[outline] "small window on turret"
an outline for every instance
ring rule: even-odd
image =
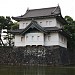
[[[48,25],[48,21],[46,21],[46,25]]]
[[[28,24],[27,22],[26,25]]]
[[[50,36],[48,36],[48,41],[50,41]]]
[[[23,25],[25,24],[24,22]]]
[[[28,36],[26,36],[26,40],[28,40]]]
[[[21,37],[21,41],[23,41],[23,37]]]
[[[42,23],[43,22],[40,22],[40,26]]]
[[[26,23],[23,23],[23,28],[25,24]]]
[[[28,24],[29,23],[26,23],[26,27]]]
[[[51,25],[51,22],[53,21],[49,21],[49,25]]]
[[[37,40],[39,40],[40,36],[37,36]]]
[[[34,36],[32,36],[32,40],[34,40]]]

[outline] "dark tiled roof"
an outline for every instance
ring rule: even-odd
[[[34,28],[40,31],[41,32],[47,33],[45,32],[48,32],[35,21],[31,21],[31,23],[24,29],[13,30],[9,30],[8,33],[17,34],[23,35],[24,34],[31,28],[32,30]]]
[[[51,8],[46,8],[40,9],[28,10],[26,14],[23,15],[24,18],[31,17],[46,16],[58,14],[60,13],[60,11],[59,7],[53,7]]]
[[[33,29],[35,28],[36,29],[40,31],[41,32],[45,33],[53,31],[56,31],[61,30],[59,28],[55,27],[42,27],[35,21],[31,21],[31,23],[24,29],[22,29],[7,31],[13,33],[14,34],[18,34],[22,35],[26,33],[30,28]]]
[[[22,29],[18,29],[16,30],[8,30],[8,33],[17,34],[18,34],[24,30]]]
[[[57,27],[44,27],[44,28],[47,32],[50,31],[55,31],[56,29],[56,31],[60,29]]]
[[[45,31],[45,33],[52,32],[57,32],[61,34],[66,37],[70,37],[70,35],[62,29],[59,29],[55,27],[54,28],[50,27],[49,29],[48,27],[46,28],[47,27],[43,28]],[[14,34],[22,35],[26,33],[26,30],[24,29],[20,30],[22,29],[17,29],[19,30],[13,30],[8,32]],[[43,30],[43,32],[44,32],[44,31]]]
[[[32,20],[30,24],[24,29],[21,29],[8,31],[8,33],[16,34],[23,35],[30,29],[32,29],[33,31],[34,28],[41,32],[45,33],[52,32],[58,32],[63,35],[67,37],[68,36],[70,35],[62,29],[61,29],[57,27],[41,27],[36,21]]]
[[[45,32],[56,31],[61,30],[59,28],[55,27],[43,27],[41,28],[40,32],[41,30]],[[28,26],[28,27],[24,29],[12,30],[7,31],[10,33],[10,32],[13,33],[20,33],[24,32],[28,30],[30,26]],[[41,26],[38,26],[38,29],[40,29],[39,27]]]
[[[49,32],[58,32],[64,36],[66,37],[70,37],[70,35],[62,29],[58,29],[57,27],[48,27],[50,28],[47,27],[42,28],[44,29],[46,33]],[[20,29],[16,30],[13,30],[9,31],[9,33],[21,35],[22,35],[27,31],[24,29]]]
[[[54,31],[58,31],[60,29],[56,27],[42,27],[35,21],[31,21],[31,22],[25,29],[21,29],[8,31],[10,34],[10,32],[14,34],[21,34],[21,35],[26,33],[30,28],[33,29],[34,28],[40,31],[41,32],[48,33],[46,32]]]
[[[11,17],[16,20],[18,19],[29,18],[39,17],[48,16],[53,16],[59,14],[57,15],[61,14],[61,11],[59,6],[55,7],[53,7],[47,8],[37,9],[27,10],[25,14],[21,16],[15,17]]]
[[[47,8],[37,9],[27,10],[25,14],[21,16],[15,17],[13,17],[11,18],[17,21],[26,20],[30,20],[35,19],[33,20],[38,19],[42,19],[47,18],[54,17],[60,22],[63,24],[67,24],[67,23],[64,18],[63,18],[61,14],[61,10],[59,6],[55,7],[53,7]]]
[[[29,30],[30,28],[33,29],[34,28],[40,31],[45,33],[51,31],[58,31],[60,29],[57,27],[41,27],[36,21],[32,20],[30,24],[24,29],[13,30],[9,30],[8,32],[15,33],[23,34]]]

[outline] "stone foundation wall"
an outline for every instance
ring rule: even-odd
[[[23,64],[21,65],[25,64],[29,64],[28,65],[32,64],[39,65],[37,64],[46,65],[57,65],[55,66],[60,65],[64,65],[68,64],[68,56],[67,49],[59,46],[49,46],[51,47],[45,46],[27,46],[25,47],[0,47],[0,64]]]

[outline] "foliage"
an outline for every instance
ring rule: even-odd
[[[65,16],[65,19],[68,23],[69,24],[64,26],[65,31],[69,32],[69,33],[71,37],[69,38],[68,39],[68,47],[72,50],[74,50],[75,48],[75,21],[69,16]]]
[[[8,29],[6,30],[14,29],[18,29],[18,23],[16,22],[13,23],[13,22],[10,17],[6,16],[7,17],[0,16],[0,30],[3,29]]]
[[[10,30],[14,29],[18,29],[18,27],[19,27],[17,22],[14,22],[14,24],[10,17],[6,16],[7,17],[1,16],[0,17],[0,31],[3,31],[1,30],[3,29],[7,29],[7,31]],[[7,33],[6,37],[3,39],[8,39],[8,41],[9,47],[11,45],[11,41],[13,38],[10,33]],[[1,36],[0,34],[0,40],[2,41]],[[11,40],[11,38],[12,38],[12,39]],[[2,43],[3,43],[4,42],[2,42]],[[0,32],[0,33],[1,33],[1,32]]]
[[[19,29],[19,24],[16,22],[14,22],[12,26],[11,25],[12,30]]]
[[[10,17],[6,17],[0,16],[0,29],[5,29],[10,30],[12,25],[13,25],[13,23]]]

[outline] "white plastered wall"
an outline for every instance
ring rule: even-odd
[[[45,46],[46,46],[59,45],[59,46],[67,48],[67,38],[62,35],[58,33],[51,33],[47,35],[45,35]],[[50,36],[50,40],[48,40],[48,36]]]
[[[15,35],[15,41],[14,45],[17,46],[25,46],[25,37],[20,35]]]
[[[32,45],[30,46],[35,45],[37,45],[35,46],[40,45],[44,45],[44,34],[42,33],[27,33],[29,34],[25,34],[25,36],[17,35],[15,35],[15,46],[21,46]]]
[[[23,29],[27,27],[31,22],[32,21],[22,21],[18,22],[19,24],[19,29]]]
[[[40,26],[45,27],[57,27],[57,23],[55,18],[52,18],[48,19],[44,19],[34,20],[37,21]],[[20,21],[19,24],[19,29],[23,29],[27,27],[31,22],[30,20],[28,21]]]
[[[67,38],[60,34],[59,35],[59,45],[63,47],[67,48]]]
[[[59,45],[59,40],[58,33],[52,33],[45,35],[45,46],[50,46],[55,45]],[[49,37],[48,38],[48,36],[49,36]],[[50,39],[49,40],[49,38],[50,38]]]
[[[42,33],[29,33],[25,35],[25,45],[44,45],[44,34]]]
[[[41,25],[43,27],[55,27],[56,25],[56,19],[54,18],[50,18],[52,19],[44,19],[36,20],[40,26]],[[42,22],[42,23],[41,24],[41,22]]]
[[[67,41],[66,37],[65,37],[60,34],[56,32],[54,33],[47,34],[39,33],[31,33],[25,34],[25,36],[16,35],[15,38],[15,46],[21,46],[32,45],[30,46],[35,45],[37,45],[35,46],[40,45],[49,46],[58,45],[62,47],[68,48],[67,47]],[[22,37],[22,38],[21,39],[21,37]]]

